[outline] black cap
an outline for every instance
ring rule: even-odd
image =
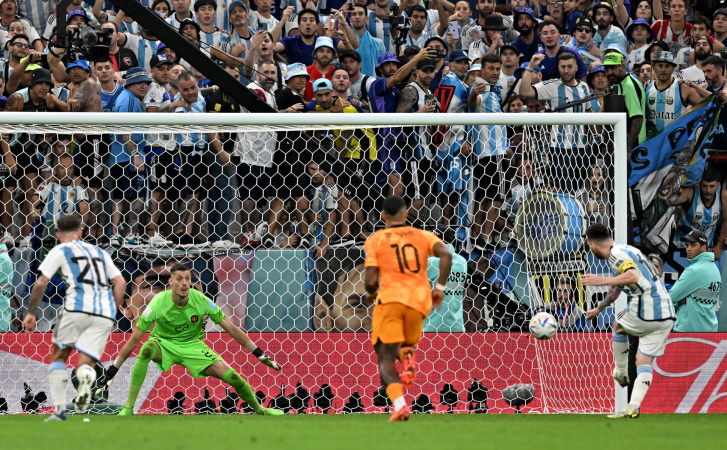
[[[164,55],[156,54],[150,58],[150,67],[153,68],[159,67],[165,64],[169,64],[172,65],[175,63],[171,60],[169,59]]]
[[[29,86],[32,87],[41,82],[46,82],[52,85],[54,84],[51,77],[51,73],[49,70],[42,68],[38,68],[33,71],[31,77]]]
[[[682,242],[687,242],[698,243],[702,244],[706,246],[708,245],[708,239],[706,235],[700,231],[693,228],[688,234],[681,239]]]
[[[422,70],[426,68],[430,68],[436,69],[436,62],[432,59],[424,59],[418,62],[416,67],[418,70]]]
[[[353,59],[360,63],[363,62],[359,53],[353,50],[345,50],[347,51],[340,52],[339,55],[339,61],[341,61],[342,62],[344,58],[348,57]]]

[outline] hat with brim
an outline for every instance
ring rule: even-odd
[[[677,66],[677,65],[674,60],[674,56],[672,52],[665,51],[661,51],[657,53],[656,57],[651,60],[652,64],[659,63],[657,62],[667,63],[675,67]]]
[[[380,55],[378,59],[376,68],[378,69],[379,68],[384,64],[389,62],[393,62],[400,66],[401,66],[401,64],[396,56],[393,52],[385,52]]]
[[[239,0],[234,0],[227,5],[227,10],[232,13],[232,9],[236,6],[240,6],[244,8],[246,12],[250,13],[246,4]]]
[[[340,52],[339,55],[339,61],[343,62],[344,58],[349,58],[353,59],[361,64],[362,60],[361,55],[357,52],[353,50],[345,50],[347,51]]]
[[[599,66],[595,66],[587,76],[587,83],[591,88],[593,87],[593,83],[592,81],[596,74],[601,73],[605,74],[605,69],[603,65],[597,65]]]
[[[333,88],[331,81],[325,78],[320,78],[313,83],[313,92],[318,92],[316,91],[327,89],[332,90]]]
[[[529,62],[526,62],[521,64],[521,66],[514,71],[514,75],[516,79],[521,79],[522,77],[522,72],[529,67]],[[535,71],[541,72],[540,66],[537,66],[532,69]]]
[[[168,59],[166,55],[161,54],[157,54],[153,56],[150,60],[149,66],[152,68],[157,68],[162,66],[166,64],[171,65],[175,64],[169,59]]]
[[[76,16],[80,16],[84,18],[87,24],[89,20],[87,13],[84,10],[80,9],[74,9],[69,12],[66,17],[66,21],[69,22],[72,17]]]
[[[499,48],[500,55],[502,55],[502,52],[507,49],[509,49],[513,51],[517,56],[519,54],[518,50],[514,45],[510,44],[506,44]]]
[[[316,39],[314,49],[314,53],[320,48],[325,47],[330,48],[335,54],[336,50],[334,46],[332,38],[325,36],[321,36]]]
[[[484,25],[480,28],[483,30],[495,30],[502,31],[507,30],[508,27],[505,24],[502,16],[498,14],[491,14],[486,16]]]
[[[449,47],[445,41],[441,37],[437,36],[430,36],[425,42],[424,47],[428,47],[431,42],[433,41],[437,41],[441,43],[444,47],[445,52],[445,56],[448,52]]]
[[[436,62],[432,59],[424,59],[420,61],[419,61],[416,66],[417,70],[422,70],[430,68],[436,70]]]
[[[595,13],[596,13],[598,9],[604,9],[608,10],[612,17],[612,20],[616,18],[616,15],[612,5],[610,3],[604,2],[600,2],[595,4],[594,4],[592,8],[594,18],[595,20]]]
[[[30,64],[26,67],[25,72],[31,72],[41,68],[41,66],[37,64]]]
[[[682,242],[701,243],[699,244],[708,245],[708,239],[706,235],[700,231],[693,228],[688,234],[681,239]]]
[[[649,38],[647,39],[647,43],[653,42],[656,38],[655,34],[651,28],[649,22],[642,18],[637,18],[639,19],[634,20],[632,24],[626,29],[626,36],[631,40],[631,36],[634,30],[638,26],[642,26],[646,27],[649,31]]]
[[[194,19],[188,18],[189,19],[184,19],[179,25],[178,32],[181,34],[185,25],[193,25],[197,30],[198,34],[201,33],[201,28],[199,24]]]
[[[523,7],[525,8],[522,8],[517,12],[513,15],[513,20],[514,24],[517,24],[519,15],[523,14],[527,15],[531,17],[535,24],[538,20],[533,9],[527,7]]]
[[[91,73],[91,69],[87,61],[85,60],[78,60],[70,62],[66,68],[66,72],[68,73],[69,72],[71,68],[77,67],[81,68],[89,73]]]
[[[474,71],[477,71],[482,69],[482,68],[481,64],[472,64],[468,70],[467,72],[468,74]]]
[[[628,53],[626,51],[620,44],[616,43],[610,43],[606,49],[605,48],[604,54],[608,54],[610,52],[617,52],[623,56],[627,58],[628,57]]]
[[[624,57],[621,53],[615,52],[611,52],[604,56],[603,66],[619,66],[624,65]]]
[[[125,83],[124,85],[125,89],[134,84],[141,83],[151,83],[152,81],[147,74],[142,68],[134,67],[129,69],[124,76]]]
[[[653,48],[653,46],[657,46],[661,48],[663,52],[664,51],[668,51],[670,50],[668,45],[663,41],[658,40],[660,41],[654,41],[648,46],[644,55],[644,60],[648,62],[651,62],[651,51]]]
[[[449,56],[449,62],[452,62],[464,60],[470,61],[467,55],[461,50],[454,50]]]
[[[287,72],[285,80],[286,82],[297,76],[304,76],[310,79],[310,75],[308,73],[304,64],[300,63],[294,63],[287,66]]]
[[[52,87],[53,83],[51,73],[49,70],[39,67],[33,70],[30,81],[29,85],[32,87],[42,82],[49,83]]]
[[[712,19],[713,21],[715,17],[720,14],[727,16],[727,9],[723,8],[718,8],[713,15],[713,19]]]

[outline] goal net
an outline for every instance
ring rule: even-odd
[[[0,315],[0,392],[10,413],[42,411],[50,406],[48,374],[53,330],[66,300],[63,279],[53,278],[38,312],[38,333],[24,334],[20,324],[40,262],[55,244],[54,220],[68,213],[81,213],[86,224],[85,240],[108,251],[128,282],[127,293],[101,360],[107,368],[131,334],[132,326],[154,295],[168,288],[170,265],[182,261],[192,268],[194,286],[219,305],[227,317],[284,367],[281,374],[266,368],[207,317],[205,342],[248,380],[263,404],[295,413],[375,413],[389,410],[370,337],[373,307],[365,302],[363,245],[367,236],[383,227],[381,201],[392,192],[403,196],[409,205],[409,224],[437,233],[455,251],[443,306],[426,319],[418,353],[419,375],[405,396],[415,412],[492,412],[603,413],[613,411],[618,396],[611,376],[611,309],[591,322],[583,314],[603,297],[606,289],[584,287],[579,280],[582,273],[606,274],[606,265],[595,260],[584,244],[585,227],[602,222],[625,242],[626,190],[625,116],[613,114],[146,114],[13,114],[0,128],[8,155],[0,172],[3,181],[1,218],[14,269],[2,293],[11,303]],[[162,374],[152,363],[136,404],[137,413],[228,413],[249,410],[220,380],[194,378],[180,365]],[[111,390],[94,405],[96,411],[112,411],[125,403],[137,350],[121,369]],[[555,315],[560,330],[552,340],[538,342],[528,331],[530,317],[541,310]],[[404,252],[402,270],[425,271],[434,283],[439,267],[431,258],[426,269]],[[69,382],[67,396],[70,403],[76,393]]]

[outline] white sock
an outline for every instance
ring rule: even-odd
[[[393,407],[394,405],[394,410],[397,412],[406,406],[406,402],[404,396],[401,396],[394,400]]]
[[[89,385],[89,386],[93,384],[96,378],[96,373],[94,369],[90,366],[86,364],[84,364],[77,369],[77,376],[79,380],[79,383],[85,383]]]
[[[648,390],[653,378],[653,369],[651,365],[643,365],[637,367],[637,377],[633,385],[633,389],[630,401],[628,405],[629,409],[638,409],[640,406]]]
[[[66,393],[68,377],[65,363],[60,361],[54,361],[50,367],[49,377],[51,388],[51,398],[55,407],[55,413],[59,414],[65,411],[66,407]]]
[[[613,332],[613,349],[615,362],[618,376],[626,376],[628,372],[628,357],[629,347],[628,336],[624,334],[620,334]]]

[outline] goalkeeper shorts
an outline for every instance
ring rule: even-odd
[[[203,373],[207,368],[216,362],[224,360],[211,349],[202,341],[178,342],[157,338],[151,338],[159,344],[162,354],[162,358],[161,362],[154,362],[161,372],[166,372],[175,364],[187,368],[191,375],[197,378],[201,378],[205,376]]]
[[[395,302],[389,303],[377,303],[373,311],[372,326],[372,342],[375,346],[378,340],[385,344],[389,344],[396,343],[416,346],[421,338],[423,324],[425,317],[422,313],[401,303]]]

